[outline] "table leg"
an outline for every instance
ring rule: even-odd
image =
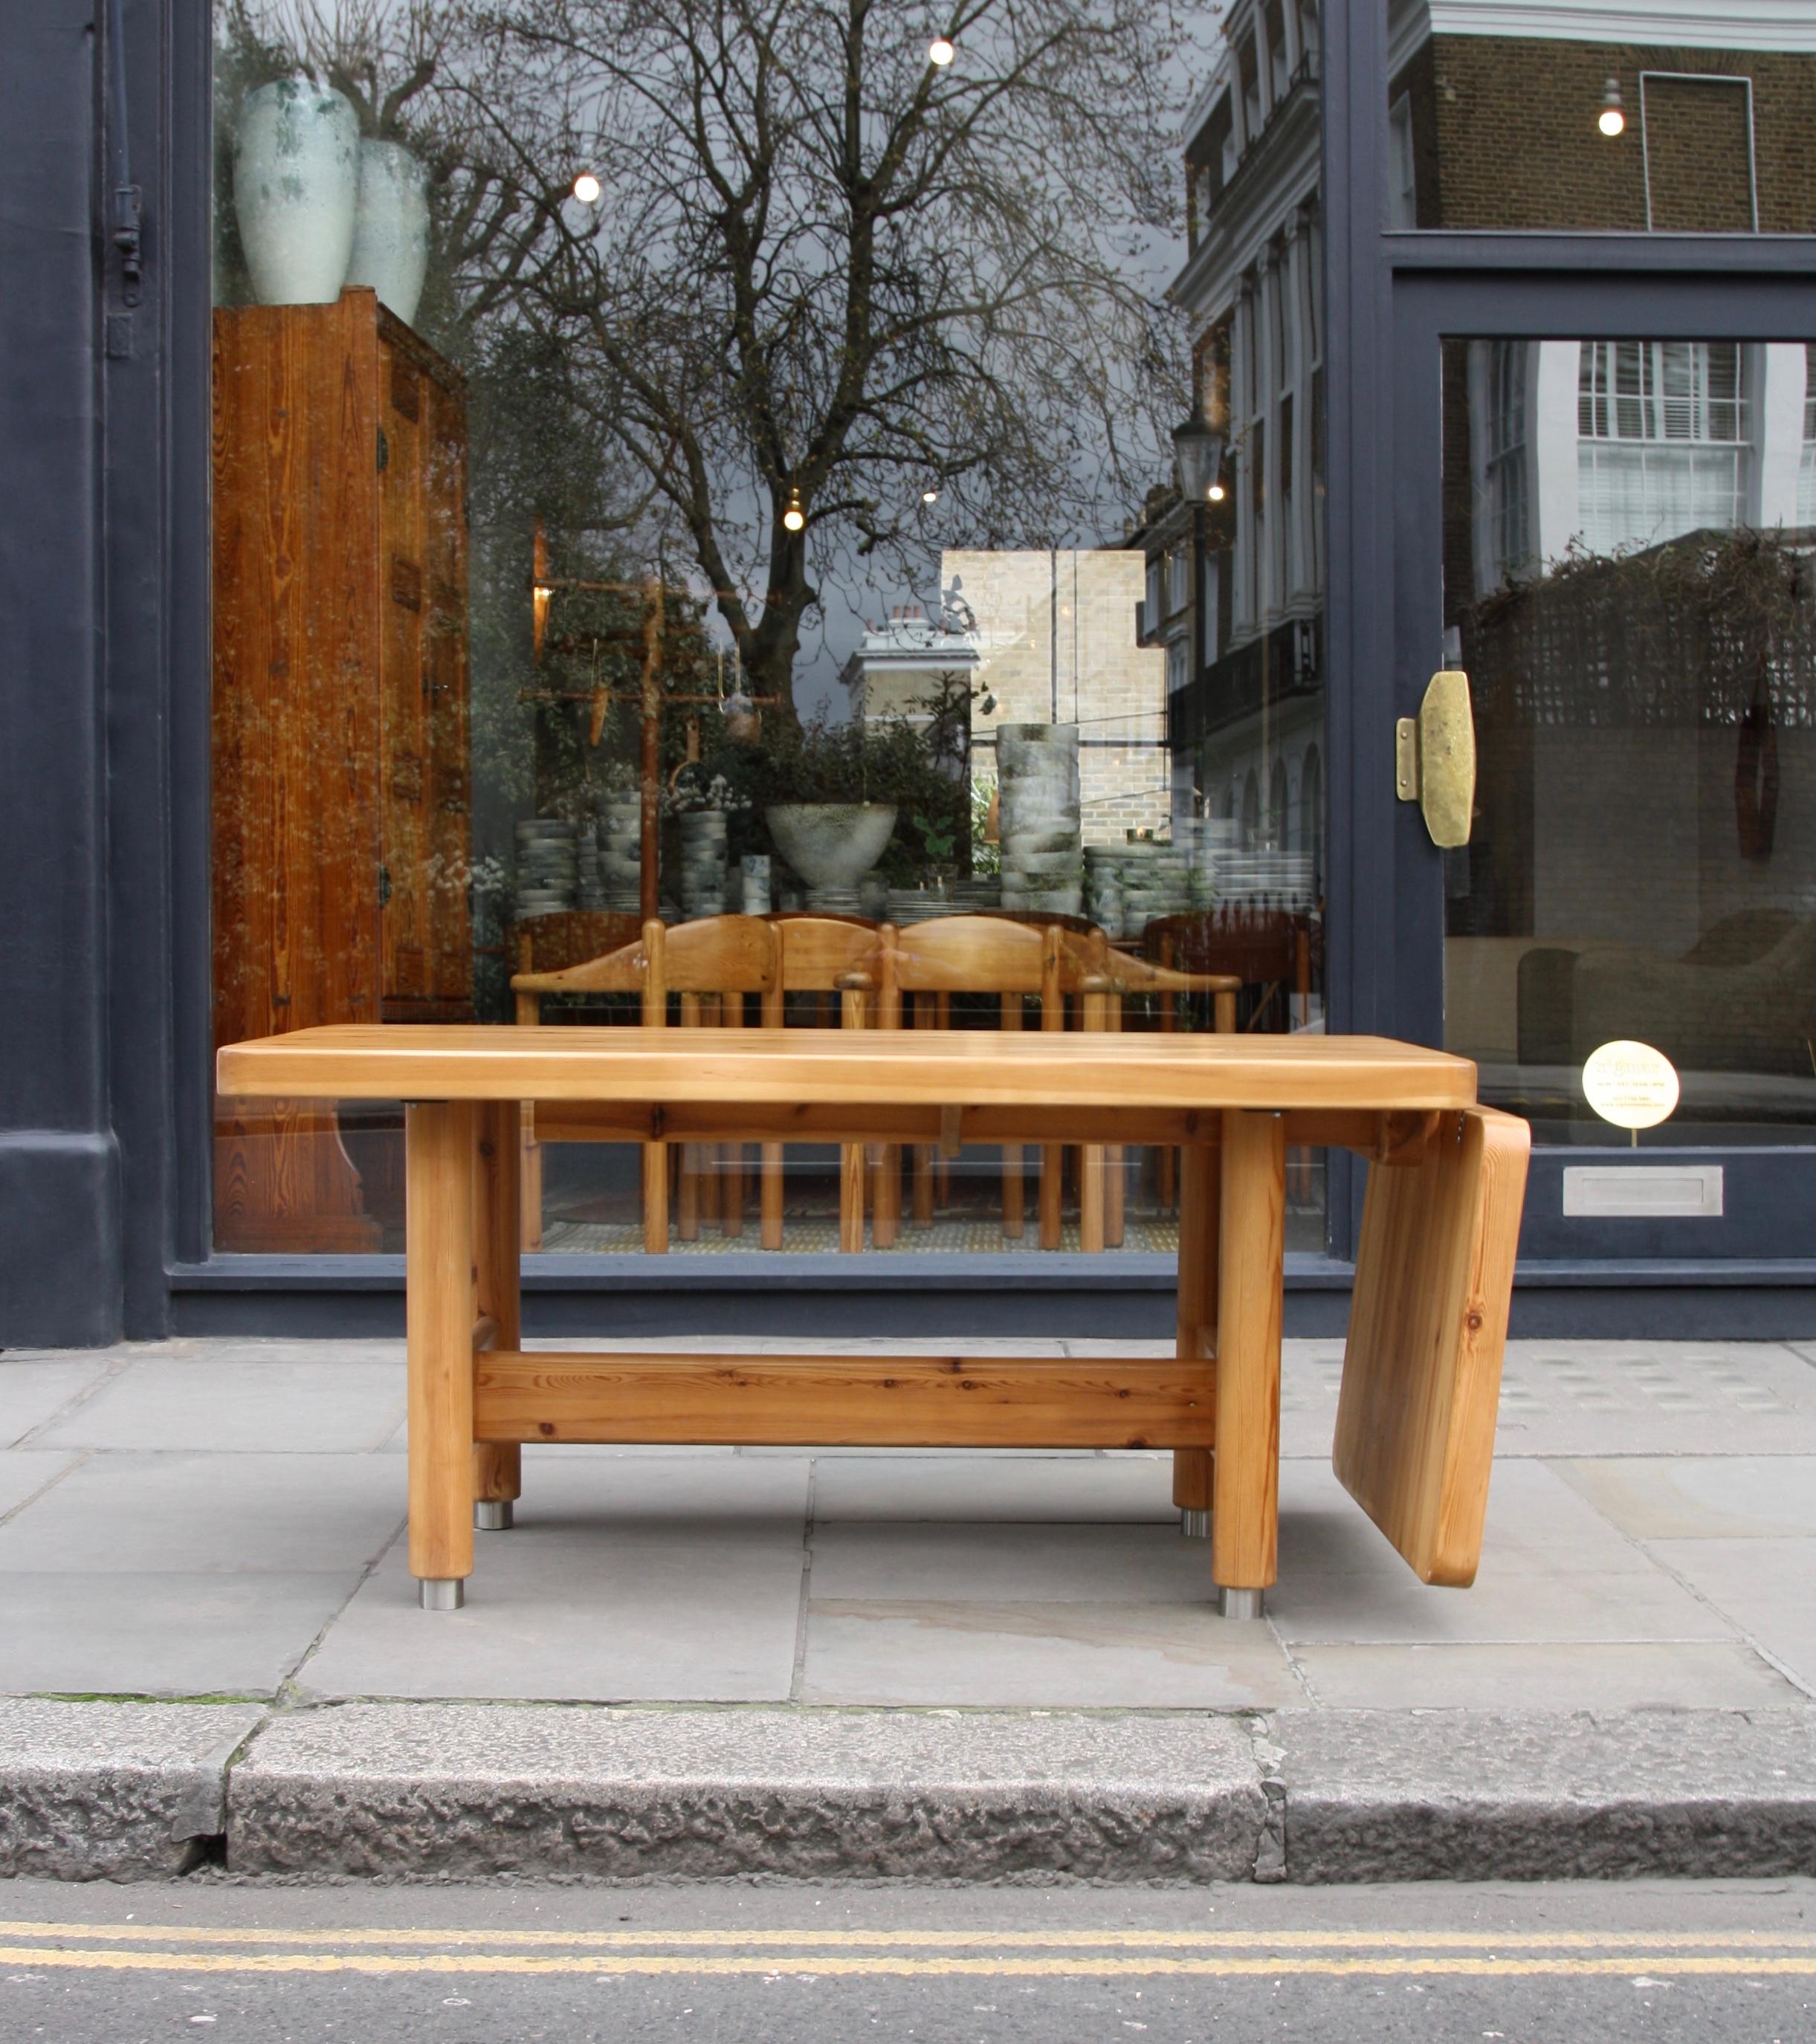
[[[1210,1374],[1214,1393],[1214,1375],[1209,1368],[1217,1339],[1218,1228],[1221,1189],[1219,1151],[1210,1143],[1188,1144],[1179,1153],[1179,1235],[1175,1353],[1179,1362]],[[1181,1513],[1181,1531],[1187,1537],[1209,1538],[1214,1500],[1214,1449],[1186,1448],[1173,1451],[1172,1501]]]
[[[473,1274],[475,1111],[468,1102],[420,1102],[406,1105],[406,1281],[409,1561],[425,1609],[460,1608],[472,1565],[473,1332],[475,1317]]]
[[[1276,1577],[1279,1424],[1285,1204],[1284,1120],[1279,1114],[1229,1109],[1223,1116],[1218,1270],[1215,1440],[1217,1504],[1212,1531],[1213,1574],[1226,1617],[1260,1617],[1263,1592]]]
[[[494,1345],[502,1350],[521,1348],[520,1266],[510,1219],[518,1202],[517,1168],[521,1110],[514,1102],[487,1102],[477,1108],[473,1208],[474,1261],[479,1315],[495,1324]],[[521,1447],[517,1443],[475,1442],[473,1451],[474,1523],[476,1531],[506,1530],[513,1523],[514,1502],[521,1494]]]

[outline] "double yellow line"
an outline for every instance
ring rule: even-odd
[[[209,1974],[348,1973],[363,1975],[971,1977],[1466,1977],[1816,1976],[1816,1936],[1762,1933],[1428,1933],[1366,1930],[1263,1931],[852,1930],[575,1931],[359,1927],[286,1930],[176,1925],[0,1922],[0,1968],[101,1969]]]

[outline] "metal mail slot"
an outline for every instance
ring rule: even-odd
[[[1720,1217],[1724,1211],[1724,1167],[1720,1165],[1674,1165],[1657,1166],[1610,1165],[1565,1166],[1563,1174],[1563,1212],[1566,1217],[1605,1218]]]

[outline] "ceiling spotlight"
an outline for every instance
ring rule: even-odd
[[[602,188],[599,179],[591,172],[583,171],[575,176],[572,187],[573,197],[583,204],[590,206],[597,202],[601,195]]]
[[[928,61],[935,67],[943,68],[948,66],[953,62],[956,54],[956,44],[948,36],[941,33],[932,39],[928,48]]]
[[[786,530],[793,534],[804,531],[806,518],[798,487],[791,484],[782,521]]]
[[[1601,134],[1610,139],[1618,137],[1624,132],[1626,123],[1622,92],[1618,79],[1611,76],[1606,80],[1602,108],[1596,123]]]
[[[932,505],[938,501],[939,493],[936,488],[929,486],[923,490],[921,499],[924,505]]]
[[[1225,494],[1225,487],[1219,482],[1211,484],[1206,493],[1208,501],[1214,502],[1220,502],[1224,500]]]

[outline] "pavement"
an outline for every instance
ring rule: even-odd
[[[1510,1347],[1483,1567],[1468,1592],[1421,1586],[1336,1483],[1328,1466],[1341,1345],[1289,1342],[1283,1392],[1280,1575],[1261,1623],[1225,1621],[1211,1605],[1207,1547],[1179,1534],[1165,1454],[533,1448],[514,1530],[483,1535],[464,1612],[421,1613],[404,1564],[402,1343],[187,1339],[104,1350],[0,1354],[0,1872],[123,1877],[221,1863],[247,1875],[1302,1881],[1583,1874],[1774,1875],[1816,1871],[1816,1345],[1526,1342]]]

